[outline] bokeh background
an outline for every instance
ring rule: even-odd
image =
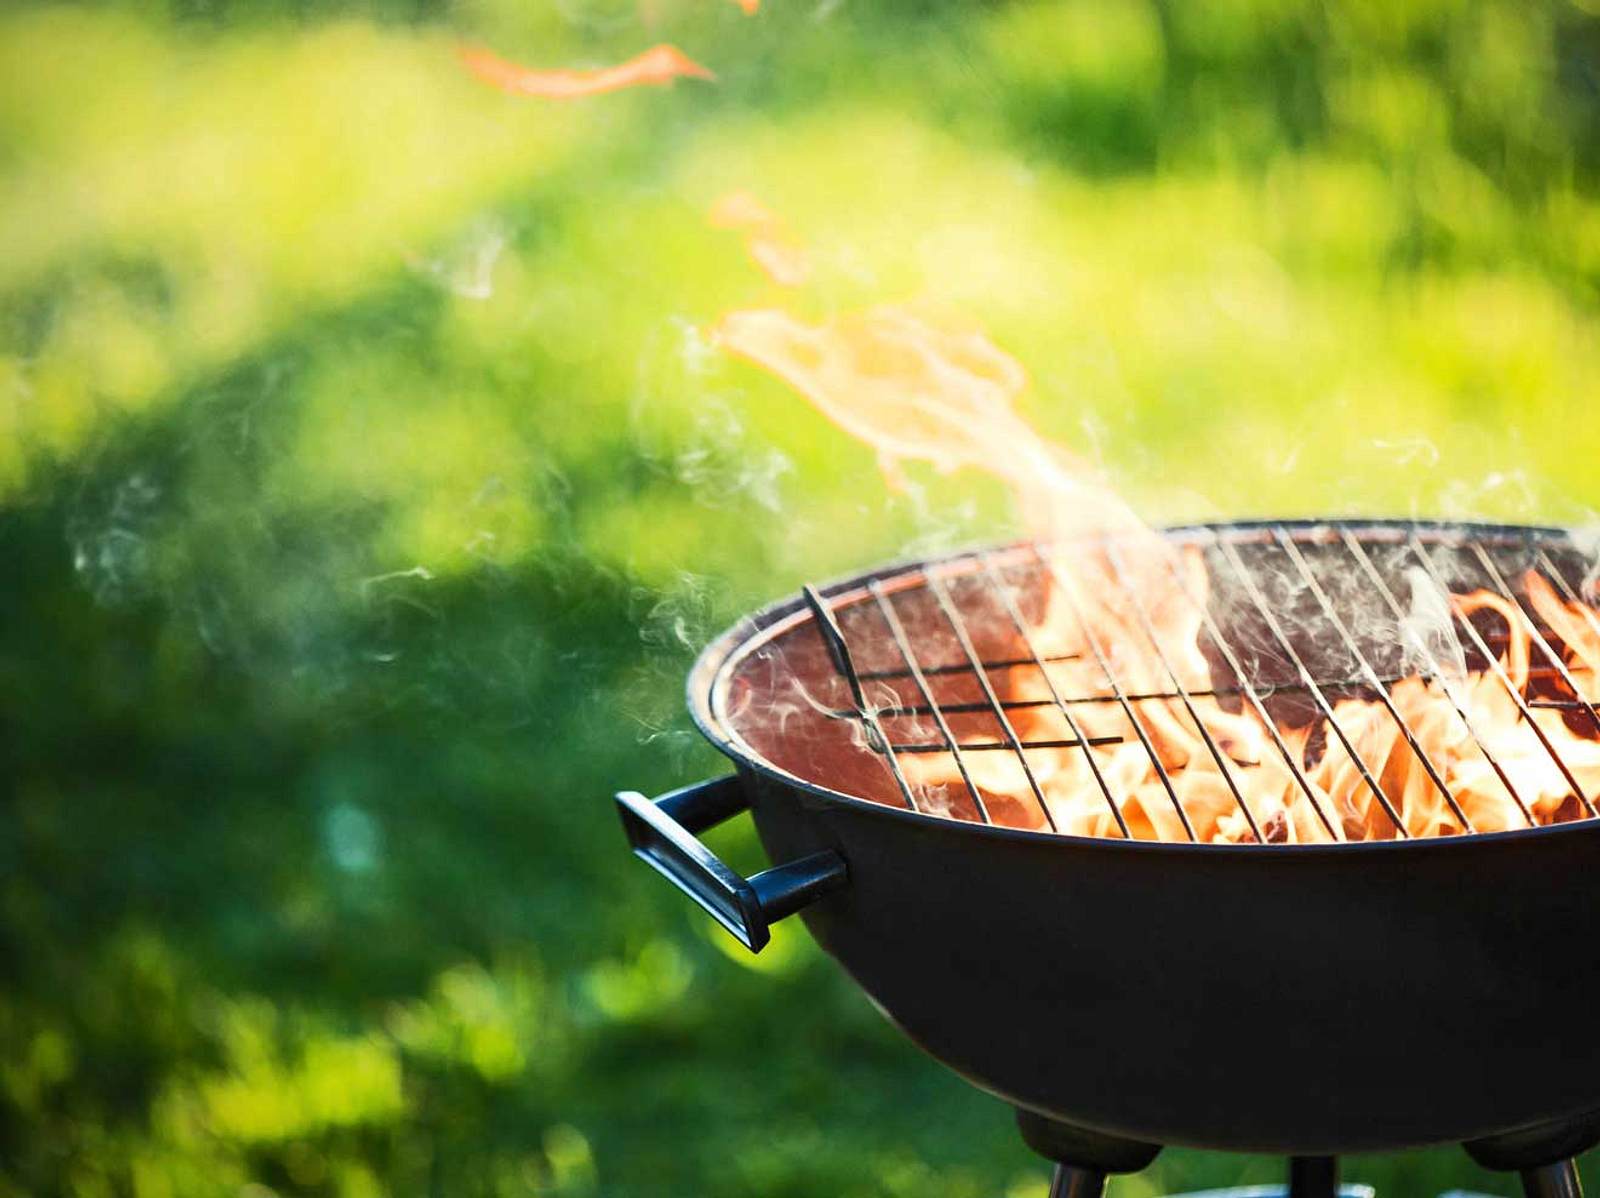
[[[0,13],[0,1193],[54,1195],[531,1195],[1041,1198],[1046,1171],[1018,1142],[1007,1111],[915,1053],[790,925],[753,959],[626,855],[610,791],[660,790],[719,770],[681,714],[681,678],[698,645],[753,603],[885,556],[1007,534],[1017,520],[992,482],[918,472],[892,493],[871,457],[777,383],[723,357],[705,334],[722,310],[778,301],[814,318],[878,302],[926,301],[979,321],[1031,371],[1028,418],[1089,457],[1153,519],[1370,511],[1586,522],[1599,497],[1600,5],[1590,0],[1458,4],[1437,0],[769,0],[751,17],[726,0],[165,0],[68,6],[10,1]],[[612,63],[668,40],[719,76],[566,102],[502,95],[463,70],[455,48],[468,41],[544,68]],[[811,248],[815,279],[779,298],[706,208],[732,188],[752,190]],[[1515,1186],[1446,1151],[1349,1161],[1346,1174],[1395,1195]],[[1280,1162],[1173,1151],[1113,1192],[1128,1197],[1279,1177]],[[732,826],[714,843],[744,867],[759,861],[749,829]],[[1284,1088],[1316,1085],[1315,1062],[1285,1062]]]

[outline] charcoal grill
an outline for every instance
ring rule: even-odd
[[[1399,678],[1451,670],[1425,636],[1405,637],[1408,575],[1456,592],[1483,587],[1527,622],[1531,659],[1526,687],[1506,678],[1493,622],[1450,617],[1465,668],[1499,678],[1531,727],[1536,709],[1556,709],[1574,730],[1600,730],[1552,630],[1535,618],[1519,579],[1534,570],[1571,603],[1584,594],[1588,557],[1562,529],[1409,522],[1275,522],[1184,527],[1162,534],[1203,556],[1214,587],[1197,605],[1212,686],[1189,686],[1132,585],[1124,595],[1163,667],[1166,687],[1131,689],[1119,679],[1120,646],[1082,638],[1104,686],[1016,697],[1017,671],[1049,680],[1050,649],[1032,642],[1028,606],[1075,554],[1097,552],[1123,584],[1116,543],[1013,545],[891,567],[803,593],[747,619],[706,648],[688,679],[692,715],[737,772],[651,800],[631,791],[616,796],[632,848],[754,951],[766,944],[770,923],[798,911],[816,939],[915,1042],[971,1082],[1014,1105],[1025,1141],[1057,1165],[1053,1194],[1097,1195],[1107,1174],[1144,1168],[1164,1144],[1289,1155],[1295,1195],[1335,1193],[1337,1155],[1459,1142],[1484,1166],[1520,1171],[1529,1198],[1578,1192],[1572,1156],[1600,1141],[1600,1052],[1585,1019],[1599,989],[1600,819],[1575,767],[1542,732],[1539,740],[1572,793],[1542,822],[1460,705],[1478,750],[1514,799],[1523,827],[1480,829],[1457,807],[1463,835],[1411,837],[1355,744],[1345,745],[1391,822],[1381,840],[1280,844],[1255,818],[1216,739],[1205,737],[1255,843],[1205,843],[1180,815],[1178,838],[1141,840],[1119,813],[1108,836],[1060,835],[1037,768],[1042,752],[1085,751],[1085,705],[1117,704],[1169,793],[1175,780],[1133,713],[1149,703],[1183,709],[1212,698],[1261,714],[1269,729],[1331,717],[1342,696],[1380,702],[1440,790],[1441,775],[1386,694]],[[748,808],[774,867],[746,880],[718,861],[695,835]],[[1015,763],[1030,802],[986,788],[977,763],[996,753]],[[906,763],[927,752],[952,760],[960,785],[919,787]],[[1303,784],[1308,753],[1274,736],[1273,749]],[[1025,735],[1021,713],[1046,706],[1058,734]],[[1119,811],[1114,781],[1092,772],[1110,814]]]

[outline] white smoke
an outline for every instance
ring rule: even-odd
[[[98,503],[86,498],[69,524],[68,533],[74,570],[98,603],[109,605],[127,603],[146,595],[153,584],[151,542],[163,497],[162,487],[146,473],[136,470],[108,491]]]
[[[1590,603],[1600,602],[1600,515],[1587,511],[1585,520],[1571,529],[1572,539],[1584,562],[1584,572],[1579,585],[1579,594]]]
[[[1441,452],[1432,441],[1419,435],[1391,438],[1374,438],[1371,442],[1372,447],[1390,458],[1396,465],[1434,467],[1441,462]]]
[[[1454,618],[1449,594],[1421,566],[1410,566],[1404,574],[1410,591],[1409,609],[1399,622],[1403,654],[1402,661],[1406,669],[1427,676],[1435,676],[1453,697],[1459,697],[1468,675],[1464,650],[1456,634]]]
[[[412,257],[409,262],[413,269],[435,280],[442,287],[461,298],[479,301],[490,299],[494,291],[493,272],[509,240],[509,232],[501,221],[486,219],[473,224],[451,245],[433,258]]]
[[[1479,480],[1454,482],[1444,489],[1440,502],[1442,512],[1449,518],[1469,520],[1490,515],[1512,519],[1532,518],[1542,508],[1540,488],[1522,468],[1491,472]]]

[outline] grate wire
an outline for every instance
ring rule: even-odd
[[[949,754],[979,821],[995,822],[966,756],[975,752],[1004,752],[1013,757],[1048,828],[1058,826],[1031,750],[1078,749],[1123,838],[1133,836],[1107,770],[1092,748],[1130,743],[1128,735],[1089,735],[1077,713],[1090,705],[1117,705],[1190,841],[1197,835],[1156,742],[1146,706],[1167,705],[1163,720],[1186,715],[1257,841],[1264,841],[1263,828],[1244,793],[1239,770],[1259,763],[1255,754],[1236,760],[1203,720],[1195,701],[1236,699],[1254,714],[1331,839],[1340,839],[1337,818],[1268,708],[1276,695],[1308,699],[1401,839],[1410,835],[1373,769],[1339,719],[1329,696],[1355,692],[1380,705],[1454,818],[1468,834],[1476,829],[1390,693],[1391,686],[1419,671],[1381,671],[1324,585],[1321,569],[1343,568],[1319,556],[1316,569],[1301,543],[1331,545],[1370,584],[1426,664],[1420,676],[1437,682],[1473,742],[1530,827],[1538,822],[1432,649],[1413,628],[1390,581],[1349,526],[1297,535],[1284,525],[1259,525],[1224,538],[1217,529],[1196,530],[1194,543],[1220,562],[1293,677],[1256,677],[1204,598],[1194,593],[1173,556],[1165,563],[1177,593],[1197,616],[1206,642],[1231,673],[1233,685],[1187,686],[1116,539],[1102,536],[1097,543],[1111,588],[1107,598],[1134,622],[1160,668],[1164,688],[1126,687],[1102,631],[1086,617],[1079,570],[1053,545],[1031,543],[1002,552],[982,550],[921,567],[892,589],[879,577],[831,599],[807,586],[804,594],[832,663],[848,685],[852,708],[825,713],[861,725],[868,748],[884,756],[905,807],[924,810],[900,762],[901,754]],[[1484,633],[1458,608],[1452,621],[1511,699],[1588,815],[1600,812],[1533,715],[1534,707],[1577,709],[1600,735],[1600,704],[1587,702],[1565,659],[1480,540],[1468,536],[1440,546],[1468,557],[1517,617],[1514,628]],[[1318,677],[1260,586],[1260,567],[1241,558],[1240,543],[1276,554],[1315,604],[1316,616],[1348,654],[1349,666]],[[1079,652],[1043,653],[1002,571],[1020,568],[1054,585],[1073,623]],[[877,612],[899,662],[871,670],[858,669],[835,609],[857,603]],[[957,588],[968,578],[1000,610],[1022,651],[984,656],[974,631],[975,611]],[[897,599],[920,589],[932,603],[922,611],[952,634],[961,660],[928,661],[922,626],[914,637]],[[1529,539],[1527,557],[1600,637],[1600,622],[1544,547]],[[1494,650],[1523,634],[1536,649],[1528,674],[1549,684],[1524,695]],[[1429,579],[1445,591],[1439,565],[1414,529],[1372,539],[1416,560]],[[1052,665],[1090,662],[1103,683],[1082,694],[1065,692]],[[937,739],[896,742],[883,721],[899,715],[931,720]],[[1015,713],[1045,710],[1061,717],[1067,736],[1024,734]],[[1035,671],[1047,695],[1005,695],[995,680],[1014,669]],[[979,698],[939,699],[932,679],[963,676],[976,683]],[[864,680],[910,680],[916,697],[894,687],[889,702],[870,702]],[[958,735],[950,716],[987,716],[1001,735]]]

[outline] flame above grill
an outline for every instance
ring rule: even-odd
[[[906,458],[947,470],[976,466],[1006,481],[1037,540],[1021,562],[978,556],[951,570],[928,569],[911,590],[868,589],[876,628],[850,635],[814,593],[812,606],[832,664],[849,685],[845,717],[891,770],[895,799],[921,811],[1081,835],[1236,843],[1365,840],[1491,832],[1593,816],[1600,787],[1600,617],[1546,553],[1506,567],[1479,540],[1430,545],[1413,533],[1394,545],[1370,546],[1347,529],[1309,540],[1272,527],[1247,561],[1235,538],[1183,543],[1151,531],[1071,453],[1040,438],[1013,409],[1027,373],[976,329],[944,326],[904,309],[884,308],[814,326],[775,309],[729,313],[716,330],[723,347],[785,380],[846,431],[876,448],[891,486]],[[746,736],[780,757],[786,751],[757,728],[769,715],[747,695]],[[888,645],[899,662],[877,670],[860,667],[863,640],[871,654]],[[929,644],[944,638],[957,650],[953,662],[930,667]],[[837,768],[806,749],[810,772]],[[811,702],[815,698],[799,673],[789,681]]]

